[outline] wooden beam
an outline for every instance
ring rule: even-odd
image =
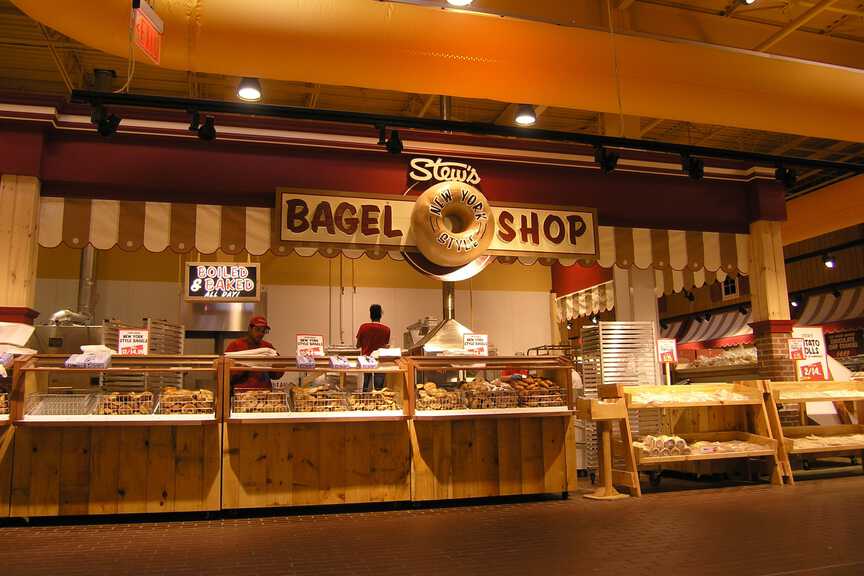
[[[74,85],[68,73],[60,56],[55,47],[52,39],[47,28],[43,24],[38,24],[41,32],[46,41],[53,60],[67,89],[71,93],[74,89]]]
[[[779,146],[771,151],[771,154],[776,155],[780,155],[784,154],[790,150],[797,147],[809,138],[805,136],[799,136],[792,139]]]
[[[313,84],[310,91],[307,95],[306,100],[306,108],[317,108],[321,88],[320,84]]]
[[[616,10],[622,11],[627,10],[630,6],[634,4],[636,0],[619,0],[616,6]]]
[[[655,119],[648,124],[644,128],[640,129],[639,137],[641,138],[643,137],[663,123],[664,119]]]
[[[821,0],[806,11],[790,22],[767,39],[755,47],[755,51],[766,51],[823,12],[838,0]]]
[[[854,143],[844,142],[837,142],[809,156],[809,158],[816,159],[821,159],[826,157],[835,152],[840,152],[847,147],[855,145]],[[804,173],[799,177],[800,182],[820,172],[820,170],[811,170]],[[848,154],[843,157],[842,161],[847,161],[855,158],[858,154]]]
[[[426,98],[417,116],[422,118],[426,114],[429,108],[434,100],[435,96],[434,94],[429,94]]]

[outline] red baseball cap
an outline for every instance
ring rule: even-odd
[[[262,327],[270,329],[267,319],[263,316],[255,316],[250,319],[249,326],[252,327]]]

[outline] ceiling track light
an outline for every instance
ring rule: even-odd
[[[797,181],[797,172],[793,169],[787,168],[781,165],[775,169],[775,179],[783,184],[787,188],[793,188]]]
[[[385,146],[387,151],[392,154],[399,154],[403,151],[404,147],[399,134],[398,130],[391,130],[390,137],[386,142]]]
[[[739,306],[738,310],[741,315],[746,316],[750,311],[750,307],[746,305],[743,305]]]
[[[591,322],[592,324],[596,324],[598,323],[598,319],[596,315],[592,315],[591,318]]]
[[[832,292],[832,296],[833,295],[835,299],[839,299],[841,297],[841,293],[840,290],[835,288]]]
[[[685,289],[682,291],[685,298],[691,302],[695,301],[695,294],[692,292]]]
[[[834,257],[827,253],[822,256],[823,265],[829,269],[834,269],[836,266],[836,261]]]
[[[514,120],[517,125],[524,126],[530,126],[536,123],[536,114],[534,106],[527,104],[519,104],[517,107]]]
[[[214,116],[207,115],[202,123],[199,111],[191,111],[191,117],[190,124],[188,128],[190,131],[197,132],[198,137],[203,140],[208,141],[214,140],[216,137],[215,120]]]
[[[99,134],[104,137],[108,137],[115,134],[122,120],[120,117],[112,113],[109,114],[103,105],[94,105],[91,112],[91,121],[96,127]]]
[[[703,178],[704,174],[704,161],[699,158],[692,157],[687,152],[681,155],[681,161],[682,171],[688,174],[689,177],[694,180],[699,180]]]
[[[608,151],[605,147],[599,145],[595,146],[594,155],[595,162],[599,165],[603,174],[608,174],[616,169],[619,158],[619,154],[617,153]]]
[[[240,99],[249,102],[256,102],[260,100],[262,96],[262,91],[260,82],[257,78],[247,77],[243,77],[238,85],[237,94]]]
[[[802,297],[799,295],[795,295],[790,298],[790,305],[794,308],[798,308],[801,306],[802,302]]]

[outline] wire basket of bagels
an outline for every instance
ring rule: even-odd
[[[188,415],[201,414],[211,414],[215,413],[215,396],[212,391],[205,389],[182,389],[171,386],[167,386],[162,389],[158,406],[157,413],[162,414],[184,414]]]
[[[154,393],[147,391],[141,392],[113,392],[101,395],[98,398],[95,414],[99,415],[118,416],[135,415],[152,415],[156,405]]]
[[[290,411],[287,392],[278,390],[248,390],[244,391],[236,391],[232,399],[232,406],[231,408],[233,413],[281,413]]]
[[[509,383],[517,393],[519,407],[557,407],[566,405],[565,393],[559,385],[553,381],[539,376],[528,376],[518,377],[514,376],[509,378],[502,378],[501,380]]]
[[[291,388],[291,395],[294,410],[298,412],[331,412],[346,411],[349,409],[344,392],[336,385],[328,382],[324,382],[320,384],[311,386],[295,386]]]
[[[464,396],[460,390],[439,386],[435,382],[418,383],[416,386],[417,393],[416,400],[416,410],[456,410],[465,408]]]
[[[467,407],[471,409],[497,409],[514,408],[518,406],[518,396],[516,391],[509,382],[504,382],[499,379],[490,382],[478,377],[475,381],[466,382],[462,387]]]

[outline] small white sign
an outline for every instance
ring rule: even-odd
[[[465,334],[463,337],[463,348],[468,355],[488,356],[488,334]]]
[[[821,327],[793,327],[793,338],[802,339],[804,344],[804,353],[805,359],[796,361],[797,380],[802,381],[821,381],[828,380],[828,370],[824,335]]]
[[[303,334],[296,334],[296,341],[297,345],[296,350],[296,356],[317,357],[321,357],[325,356],[324,339],[323,335]]]
[[[120,329],[118,332],[118,355],[147,355],[149,348],[149,330],[136,330]]]
[[[677,349],[677,339],[657,339],[657,347],[659,362],[666,364],[678,364]]]

